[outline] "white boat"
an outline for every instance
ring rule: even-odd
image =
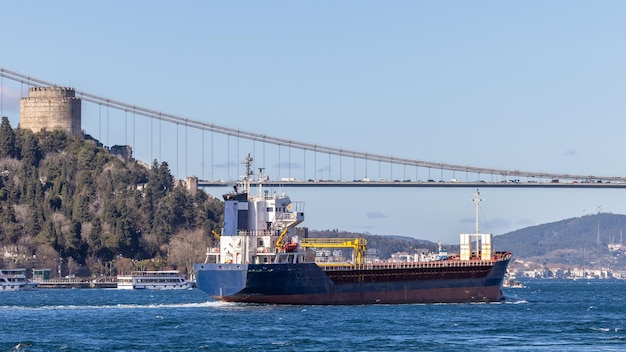
[[[135,289],[148,289],[163,290],[186,289],[192,288],[194,283],[191,281],[186,280],[184,276],[180,274],[178,270],[169,270],[165,271],[134,271],[129,275],[117,275],[117,288],[130,290]]]
[[[33,289],[37,287],[38,283],[28,280],[25,273],[26,269],[0,269],[0,291],[7,291],[28,290]]]
[[[512,288],[525,288],[526,286],[524,285],[519,281],[512,279],[505,279],[503,282],[503,287]]]

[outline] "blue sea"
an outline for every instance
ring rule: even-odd
[[[131,291],[111,289],[40,289],[32,291],[0,293],[0,351],[330,351],[484,351],[488,350],[525,351],[626,351],[626,281],[611,280],[583,281],[531,280],[522,282],[526,288],[505,288],[506,301],[499,303],[344,306],[301,306],[259,305],[215,302],[198,289],[179,291]]]

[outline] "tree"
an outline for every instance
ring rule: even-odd
[[[168,261],[168,265],[175,265],[180,268],[182,267],[181,272],[185,273],[189,276],[193,271],[193,265],[196,263],[203,262],[208,244],[207,238],[201,229],[195,230],[182,230],[170,239],[170,251]]]
[[[96,217],[92,223],[91,229],[88,234],[87,237],[88,244],[92,252],[97,253],[104,247],[103,236],[103,231],[101,222],[100,218]]]
[[[70,137],[65,131],[61,130],[54,130],[50,131],[44,130],[39,133],[39,142],[41,149],[44,153],[57,152],[68,148],[68,144],[69,142],[68,137]]]
[[[82,223],[74,221],[71,225],[69,231],[63,235],[63,248],[68,257],[72,257],[76,259],[82,263],[86,256],[86,248],[84,245],[81,234],[82,230]]]
[[[38,268],[55,268],[58,264],[59,257],[59,253],[51,246],[46,244],[41,244],[37,246],[35,253],[38,260]]]
[[[122,202],[122,205],[119,209],[119,215],[114,222],[115,224],[114,237],[117,242],[117,249],[119,253],[126,257],[139,259],[142,255],[139,246],[140,233],[134,226],[131,215],[127,207]]]
[[[76,272],[79,267],[79,266],[76,260],[72,257],[68,257],[67,259],[67,263],[68,277],[72,277]]]
[[[2,121],[0,125],[0,158],[8,157],[10,158],[14,158],[16,153],[16,148],[15,144],[16,140],[15,134],[9,123],[8,117],[2,116]]]
[[[43,157],[42,153],[39,146],[38,139],[32,132],[28,131],[25,135],[24,139],[24,143],[21,151],[22,161],[26,166],[38,167],[40,162]]]

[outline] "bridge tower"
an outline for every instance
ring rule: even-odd
[[[81,136],[81,100],[75,96],[75,89],[64,87],[31,87],[29,90],[29,96],[20,99],[20,128],[32,130],[34,132],[38,132],[44,129],[49,130],[63,130],[72,135]]]

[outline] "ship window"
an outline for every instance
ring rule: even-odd
[[[269,214],[270,213],[274,211],[272,207],[267,207],[266,210]]]

